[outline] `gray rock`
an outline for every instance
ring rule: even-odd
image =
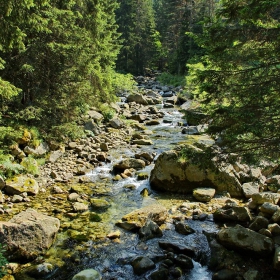
[[[257,270],[249,269],[243,276],[244,280],[260,280],[260,276],[258,271]]]
[[[274,204],[278,204],[280,198],[280,194],[276,193],[268,192],[264,192],[260,193],[256,193],[252,195],[252,201],[259,205],[264,204],[262,203],[268,202]]]
[[[186,270],[191,269],[195,266],[194,265],[191,258],[185,255],[181,254],[179,254],[174,260],[174,262],[178,265],[183,269]]]
[[[148,102],[146,98],[141,94],[135,93],[137,94],[130,94],[127,98],[127,102],[134,102],[138,104],[147,105],[148,105]]]
[[[258,216],[254,218],[252,222],[249,226],[248,228],[251,230],[256,231],[257,231],[257,232],[263,228],[267,228],[267,227],[269,223],[269,222],[266,218],[261,216]]]
[[[101,280],[102,278],[102,277],[99,272],[93,269],[87,269],[85,270],[84,270],[73,276],[72,280]]]
[[[29,194],[30,195],[36,195],[39,191],[39,187],[38,182],[34,179],[31,178],[24,175],[19,175],[7,180],[6,183],[5,191],[7,194],[14,195],[18,195],[25,192]]]
[[[189,225],[182,223],[184,222],[179,222],[175,224],[175,230],[179,233],[184,235],[188,235],[193,233],[196,231],[189,226]]]
[[[49,156],[47,160],[47,163],[53,163],[57,161],[63,154],[63,152],[59,150],[55,151],[52,151]]]
[[[148,139],[139,139],[137,140],[133,140],[132,142],[133,144],[142,145],[153,145],[153,144],[152,140]]]
[[[150,259],[149,258],[144,256],[139,256],[141,257],[137,257],[131,264],[133,268],[135,274],[140,275],[150,270],[155,268],[156,267],[154,262]]]
[[[127,230],[132,230],[139,229],[145,225],[148,220],[151,220],[159,225],[163,224],[167,218],[168,214],[166,208],[158,204],[153,204],[134,211],[122,217],[121,221],[117,222],[116,225]]]
[[[140,228],[139,232],[139,236],[142,241],[144,241],[158,237],[162,237],[162,231],[156,223],[150,220],[148,220],[145,225],[141,228]]]
[[[276,212],[273,214],[271,219],[272,221],[277,223],[280,222],[280,209],[276,210],[278,211],[274,211]]]
[[[183,254],[191,258],[195,256],[197,249],[194,247],[190,245],[187,245],[181,242],[175,242],[177,241],[172,242],[168,241],[158,241],[159,245],[162,249],[174,252],[177,254]]]
[[[267,214],[272,215],[279,209],[279,206],[269,202],[266,202],[262,204],[259,208],[259,210],[263,213]]]
[[[102,114],[98,112],[93,110],[90,110],[86,113],[88,113],[89,117],[95,121],[99,122],[103,120],[104,118]]]
[[[18,203],[23,201],[23,197],[19,195],[14,195],[12,198],[12,202],[14,203]]]
[[[276,247],[273,260],[273,265],[274,269],[279,270],[280,270],[280,247]]]
[[[219,231],[217,237],[218,241],[227,248],[235,250],[241,250],[245,252],[254,256],[256,255],[263,256],[268,256],[273,252],[274,248],[274,244],[271,238],[267,237],[249,229],[247,229],[239,225],[234,226],[236,227],[226,228]]]
[[[1,190],[5,187],[6,183],[2,176],[0,174],[0,190]]]
[[[68,200],[73,202],[78,200],[80,197],[81,196],[77,193],[70,193],[68,196]]]
[[[84,126],[84,130],[92,131],[95,135],[98,135],[100,132],[100,130],[98,126],[95,122],[94,120],[90,120],[86,122]]]
[[[268,226],[268,230],[271,232],[272,236],[279,236],[280,234],[280,226],[276,223],[272,224],[269,224]]]
[[[189,127],[184,127],[182,130],[182,134],[193,135],[198,135],[200,134],[196,126],[187,126]]]
[[[114,169],[116,169],[123,170],[132,168],[137,170],[141,169],[145,167],[145,162],[143,160],[139,159],[131,158],[127,158],[114,165]]]
[[[58,219],[43,214],[36,211],[32,209],[28,209],[16,215],[12,219],[7,222],[0,222],[0,242],[6,245],[5,249],[9,260],[19,260],[17,259],[26,260],[30,260],[34,259],[50,248],[53,243],[60,226],[60,223]]]
[[[151,274],[150,276],[151,280],[157,280],[168,279],[169,272],[168,269],[164,268],[160,268],[152,273]]]
[[[122,120],[118,118],[114,118],[109,121],[111,122],[109,122],[112,127],[116,129],[120,129],[120,128],[124,127],[124,124]]]
[[[253,194],[258,193],[259,193],[259,185],[252,182],[248,182],[250,183],[245,183],[242,185],[242,189],[244,194],[246,198],[251,198]]]
[[[197,188],[193,190],[193,195],[195,199],[201,202],[208,202],[214,197],[215,193],[215,189],[211,188]]]
[[[79,212],[83,212],[88,211],[88,205],[85,203],[79,202],[75,202],[74,204],[73,202],[73,207],[74,211]]]
[[[216,272],[212,275],[212,280],[235,280],[237,275],[236,271],[234,271],[230,269],[222,269]]]
[[[90,198],[91,205],[94,209],[103,210],[109,208],[111,206],[109,202],[104,199],[92,198],[91,200]]]
[[[213,214],[213,217],[215,221],[228,222],[228,221],[245,222],[249,222],[252,220],[252,216],[248,208],[246,207],[241,207],[237,206],[231,207],[225,206],[225,207],[217,209]]]

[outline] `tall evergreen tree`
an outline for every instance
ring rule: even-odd
[[[264,0],[258,1],[235,1],[223,0],[215,21],[205,23],[205,30],[204,35],[197,39],[201,46],[205,48],[207,53],[203,61],[203,66],[198,67],[195,73],[199,95],[211,120],[209,131],[215,135],[220,135],[227,152],[237,152],[247,154],[254,154],[275,158],[279,158],[280,124],[280,100],[279,96],[280,88],[280,43],[278,39],[280,34],[280,1],[268,1]]]
[[[156,31],[155,30],[154,14],[153,9],[152,0],[119,0],[120,6],[117,12],[117,22],[119,26],[119,31],[121,34],[122,47],[117,62],[117,68],[124,71],[139,74],[144,72],[144,68],[152,66],[154,62],[153,58],[156,51],[155,38]]]

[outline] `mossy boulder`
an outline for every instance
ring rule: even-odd
[[[30,195],[36,195],[39,191],[39,187],[38,183],[35,179],[28,177],[24,175],[21,175],[14,177],[6,181],[5,192],[10,195],[18,195],[22,193],[26,192]]]

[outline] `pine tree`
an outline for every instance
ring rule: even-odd
[[[280,137],[279,130],[280,126],[279,117],[280,100],[279,96],[280,86],[280,66],[279,56],[280,44],[278,39],[280,34],[280,19],[279,15],[280,7],[279,1],[235,1],[223,0],[218,11],[216,19],[205,24],[205,33],[197,40],[205,49],[207,54],[204,58],[203,63],[204,67],[196,70],[195,74],[197,78],[199,95],[211,120],[209,131],[214,135],[221,137],[225,151],[243,153],[249,155],[257,155],[258,159],[265,156],[274,158],[278,158]]]

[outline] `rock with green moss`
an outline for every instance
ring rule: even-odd
[[[12,195],[17,195],[25,192],[29,194],[30,195],[36,195],[39,191],[39,187],[38,183],[35,179],[28,177],[24,175],[19,175],[7,180],[6,182],[5,191],[7,194]]]
[[[87,269],[85,270],[84,270],[75,275],[72,279],[73,280],[101,280],[102,278],[99,272],[93,269]]]
[[[104,210],[110,207],[111,206],[109,202],[104,199],[92,198],[91,200],[90,198],[91,205],[93,209],[100,210]]]

